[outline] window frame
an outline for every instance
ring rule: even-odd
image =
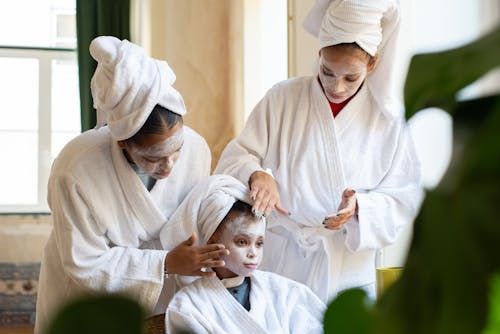
[[[8,46],[0,45],[0,58],[22,58],[37,59],[39,64],[38,83],[38,148],[37,203],[32,205],[8,205],[0,203],[0,214],[23,213],[50,213],[47,201],[47,185],[53,158],[51,155],[52,149],[52,121],[51,117],[52,113],[52,65],[54,60],[71,61],[77,62],[77,48],[39,47],[15,46]],[[0,131],[5,131],[5,129],[0,129]]]

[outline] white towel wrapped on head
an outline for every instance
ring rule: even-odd
[[[197,185],[191,191],[171,217],[160,233],[160,240],[164,249],[171,250],[184,241],[195,231],[199,234],[199,244],[204,245],[212,235],[223,219],[227,214],[236,200],[241,200],[250,204],[249,192],[247,186],[230,175],[217,174],[211,176]]]
[[[94,39],[90,45],[90,52],[92,56],[98,63],[96,70],[91,81],[91,87],[94,105],[97,111],[97,129],[107,124],[114,139],[123,140],[130,138],[142,127],[153,109],[157,104],[181,116],[185,114],[186,110],[182,96],[172,86],[176,79],[175,74],[166,62],[155,59],[146,55],[144,49],[126,40],[120,40],[111,36],[101,36]]]

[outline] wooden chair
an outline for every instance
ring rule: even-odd
[[[165,334],[165,314],[163,313],[164,314],[159,314],[149,317],[145,320],[145,334]]]

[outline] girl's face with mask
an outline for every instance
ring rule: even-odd
[[[175,163],[178,159],[180,155],[180,151],[184,141],[183,134],[183,123],[179,122],[169,129],[166,129],[164,133],[160,134],[150,134],[143,136],[135,142],[131,143],[123,141],[118,142],[121,148],[125,150],[127,158],[133,162],[144,172],[156,179],[161,179],[166,178],[170,174]]]
[[[238,213],[231,213],[230,219],[226,222],[222,232],[218,237],[218,241],[211,239],[216,242],[224,244],[229,251],[229,255],[220,258],[225,261],[225,267],[214,268],[219,278],[228,278],[238,276],[250,276],[259,265],[262,260],[265,234],[266,225],[264,220],[256,218],[250,215]]]
[[[325,94],[329,101],[338,104],[345,101],[356,93],[364,81],[367,75],[374,69],[377,58],[377,55],[372,57],[362,49],[356,45],[337,45],[323,48],[320,50],[319,69],[319,78],[324,90]]]

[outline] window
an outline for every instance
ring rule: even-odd
[[[76,50],[75,0],[0,0],[0,31],[4,32],[0,36],[0,154],[2,158],[0,166],[0,212],[44,212],[49,210],[46,201],[46,188],[52,162],[63,146],[80,132],[80,126],[78,84],[78,72]]]

